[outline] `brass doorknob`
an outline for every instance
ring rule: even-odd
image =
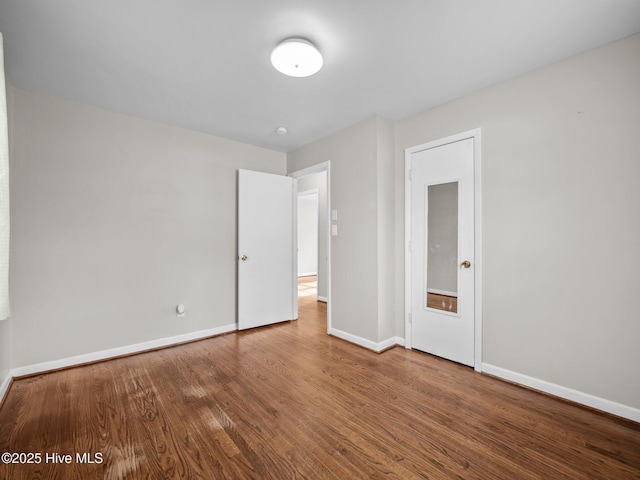
[[[466,268],[470,268],[471,264],[471,262],[467,260],[464,260],[460,265],[461,267]]]
[[[246,261],[248,257],[246,255],[242,255],[241,259],[242,261]]]

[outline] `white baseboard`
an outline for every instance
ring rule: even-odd
[[[404,344],[404,340],[397,337],[393,337],[382,342],[377,343],[348,333],[343,331],[332,328],[329,330],[329,334],[363,347],[371,350],[377,353],[379,353],[398,344],[399,339]]]
[[[0,384],[0,405],[1,405],[7,392],[12,380],[12,376],[11,372],[7,372],[7,374]]]
[[[305,272],[303,273],[298,273],[298,277],[301,278],[299,277],[317,276],[317,272]]]
[[[322,296],[317,295],[319,296],[317,296],[317,301],[322,301],[320,302],[328,303],[328,299],[326,297]]]
[[[482,363],[482,370],[483,372],[506,380],[574,402],[609,413],[640,423],[640,409],[635,408],[566,387],[532,377],[488,364]]]
[[[236,323],[218,327],[159,339],[116,348],[50,361],[16,368],[12,369],[10,377],[17,377],[41,373],[49,371],[102,360],[145,351],[209,337],[237,330],[237,325]]]

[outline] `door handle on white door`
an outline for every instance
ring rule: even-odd
[[[460,265],[461,267],[466,268],[470,268],[471,264],[471,262],[467,260],[464,260]]]
[[[242,255],[241,259],[242,261],[246,261],[248,257],[246,255]]]

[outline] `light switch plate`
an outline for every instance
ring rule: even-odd
[[[331,232],[332,236],[337,236],[338,234],[338,226],[337,224],[333,224],[331,227]]]
[[[337,209],[332,209],[331,214],[331,220],[333,221],[337,221],[338,219],[338,213]]]

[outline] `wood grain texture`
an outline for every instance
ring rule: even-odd
[[[457,311],[457,297],[455,297],[439,294],[431,293],[427,293],[427,307],[456,313]]]
[[[0,479],[427,479],[640,479],[640,425],[576,406],[478,373],[469,368],[418,352],[396,347],[380,355],[326,335],[326,304],[316,301],[314,295],[300,296],[300,320],[218,337],[146,353],[14,381],[0,413],[0,452],[102,453],[103,464],[78,464],[0,465]]]

